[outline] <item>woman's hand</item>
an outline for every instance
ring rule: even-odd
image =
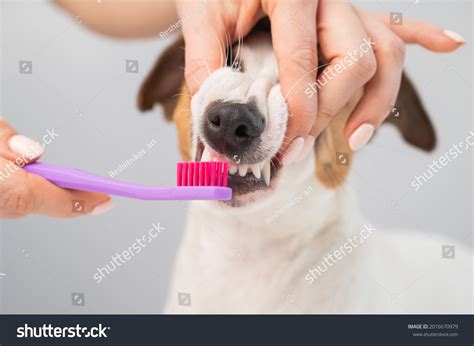
[[[404,57],[405,44],[414,43],[436,52],[446,52],[454,50],[465,42],[460,35],[451,31],[443,31],[425,23],[404,18],[402,25],[389,25],[389,13],[373,14],[359,11],[346,0],[191,0],[157,1],[110,1],[104,2],[88,1],[54,0],[76,17],[80,17],[82,23],[99,32],[118,37],[132,37],[159,36],[159,32],[178,20],[175,4],[180,18],[186,45],[185,77],[191,93],[195,93],[210,73],[222,66],[225,53],[225,46],[248,34],[259,19],[266,15],[270,18],[273,44],[278,63],[280,83],[292,116],[289,120],[284,147],[285,155],[283,160],[285,164],[301,160],[310,152],[317,137],[358,88],[365,86],[365,94],[346,124],[345,134],[351,148],[357,151],[369,140],[375,130],[388,115],[398,93]],[[318,43],[326,60],[336,69],[339,63],[350,60],[351,66],[330,78],[316,80],[318,63],[317,52]],[[372,49],[362,52],[361,45],[370,43]],[[353,60],[349,54],[355,50],[360,56]]]
[[[388,14],[370,14],[358,11],[347,0],[294,0],[271,0],[251,1],[231,0],[219,1],[189,0],[177,0],[178,13],[183,20],[183,34],[186,42],[185,65],[185,76],[190,92],[194,94],[210,73],[222,66],[225,46],[248,34],[256,22],[266,14],[270,18],[273,44],[279,68],[280,83],[291,113],[286,136],[284,164],[300,161],[309,154],[317,137],[324,129],[333,116],[345,105],[356,90],[365,85],[365,95],[349,118],[345,131],[351,150],[358,150],[369,140],[375,130],[389,114],[390,108],[395,102],[399,89],[404,58],[405,43],[416,43],[434,51],[452,51],[464,42],[458,34],[442,31],[422,22],[405,20],[403,25],[388,25]],[[345,63],[346,69],[323,80],[316,81],[318,62],[317,48],[318,43],[327,61],[334,67]]]
[[[317,65],[316,17],[319,1],[309,0],[267,0],[255,1],[233,0],[217,1],[189,0],[176,0],[178,13],[183,20],[183,34],[186,45],[185,52],[185,78],[190,91],[193,95],[211,72],[223,66],[226,46],[247,35],[258,21],[266,15],[270,17],[273,45],[279,68],[279,78],[283,93],[289,106],[291,117],[289,121],[283,150],[287,149],[282,161],[288,165],[304,152],[309,153],[314,143],[314,137],[308,137],[316,118],[317,98],[308,98],[304,92],[304,88],[316,79]]]
[[[407,43],[418,44],[431,51],[438,52],[448,52],[456,49],[465,43],[464,39],[458,33],[448,30],[441,30],[423,22],[404,18],[402,25],[390,24],[390,19],[388,14],[362,12],[355,9],[368,35],[375,44],[373,46],[377,67],[373,76],[364,86],[364,95],[351,115],[346,125],[345,132],[352,150],[357,150],[367,143],[376,128],[386,119],[395,103],[399,90],[405,55],[405,47]],[[326,101],[324,93],[329,93],[329,90],[321,90],[321,102]],[[318,130],[324,128],[325,122],[319,119],[322,123],[317,125]],[[336,107],[342,105],[338,103]]]
[[[109,196],[102,194],[62,189],[40,177],[29,173],[22,169],[25,164],[36,160],[44,153],[44,145],[16,133],[3,118],[0,118],[0,218],[18,218],[31,213],[57,217],[70,217],[83,215],[88,213],[99,214],[111,209],[111,202]],[[80,201],[78,206],[74,205],[74,201]],[[79,207],[84,209],[79,211]]]

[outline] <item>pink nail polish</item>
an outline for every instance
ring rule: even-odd
[[[291,143],[283,157],[282,162],[283,165],[285,166],[290,164],[293,163],[300,153],[304,146],[305,140],[301,137],[297,137],[299,138],[294,139],[292,143]]]
[[[444,34],[453,40],[458,43],[465,43],[465,38],[464,40],[463,36],[458,33],[454,31],[448,30],[443,30]]]
[[[8,145],[11,151],[26,158],[30,160],[35,159],[41,156],[44,152],[44,147],[39,143],[25,136],[21,135],[13,135],[8,141]]]
[[[94,208],[90,214],[95,216],[104,214],[106,213],[115,207],[116,203],[112,200],[110,200],[106,202],[98,205]]]
[[[369,141],[373,134],[375,129],[373,125],[369,124],[366,123],[359,126],[352,134],[349,139],[349,145],[352,151],[356,151],[360,149]]]
[[[311,135],[309,135],[306,140],[304,146],[299,155],[296,159],[295,162],[298,163],[304,160],[312,150],[314,146],[315,141],[315,137]]]

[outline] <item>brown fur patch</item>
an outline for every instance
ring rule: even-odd
[[[315,149],[315,154],[316,176],[321,182],[325,186],[329,188],[335,188],[339,186],[345,181],[350,169],[352,158],[352,152],[344,135],[344,129],[348,118],[362,96],[362,89],[351,98],[351,99],[331,121],[328,126],[319,137]]]
[[[184,65],[184,39],[181,37],[167,48],[157,61],[145,79],[140,89],[137,100],[138,108],[143,111],[148,111],[152,109],[157,102],[163,107],[165,118],[171,120],[173,112],[176,106],[178,98],[176,94],[183,84],[184,78],[184,74],[182,68]]]
[[[188,89],[184,82],[181,90],[181,94],[175,106],[172,118],[176,126],[177,130],[180,150],[183,160],[187,161],[191,161],[191,153],[192,145],[191,141],[192,137],[191,132],[192,131],[191,124],[191,111],[190,106],[191,100]]]

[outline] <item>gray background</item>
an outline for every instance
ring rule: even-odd
[[[174,163],[179,159],[174,126],[163,121],[159,110],[142,116],[136,108],[136,94],[141,82],[159,54],[172,38],[137,41],[118,41],[93,34],[46,1],[1,1],[1,113],[20,133],[40,139],[48,129],[55,129],[61,136],[48,147],[42,160],[66,165],[105,175],[155,139],[159,143],[118,177],[123,180],[152,185],[174,185]],[[7,275],[0,280],[0,313],[158,313],[162,310],[174,258],[183,227],[186,207],[177,202],[145,202],[116,198],[117,208],[102,216],[66,220],[32,216],[18,220],[0,221],[0,272]],[[403,12],[404,16],[426,20],[437,26],[461,32],[469,44],[451,54],[432,54],[419,47],[409,47],[407,54],[407,70],[418,87],[438,132],[439,140],[436,151],[426,154],[405,145],[392,127],[383,127],[373,142],[356,157],[351,179],[364,213],[374,223],[389,229],[418,228],[429,234],[442,233],[458,239],[470,247],[472,238],[472,150],[463,154],[437,174],[416,193],[410,186],[413,176],[422,174],[432,160],[444,154],[453,144],[464,140],[472,127],[472,3],[457,1],[429,2],[356,1],[365,9],[384,12]],[[112,255],[127,248],[157,221],[166,229],[138,255],[97,284],[92,277],[98,266],[105,266]],[[139,74],[125,73],[125,59],[139,60]],[[71,306],[71,292],[85,293],[86,306]],[[32,60],[33,74],[19,74],[19,60]]]

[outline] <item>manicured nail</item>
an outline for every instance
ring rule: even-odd
[[[104,214],[106,213],[115,207],[116,203],[112,200],[110,200],[106,202],[98,205],[94,208],[90,214],[95,216]]]
[[[352,134],[349,139],[349,145],[352,151],[356,151],[360,149],[369,141],[373,134],[375,129],[373,125],[369,124],[365,123],[367,124],[363,124],[356,129]]]
[[[294,162],[295,160],[299,155],[304,146],[305,140],[301,137],[295,138],[288,148],[285,153],[282,160],[282,164],[285,166],[290,164]]]
[[[35,159],[41,156],[44,152],[44,147],[39,143],[25,136],[21,135],[14,135],[9,139],[8,144],[10,150],[19,155],[25,156],[29,159]]]
[[[296,158],[295,162],[298,163],[304,160],[312,150],[314,146],[315,141],[315,137],[310,135],[306,138],[303,149],[301,151],[300,155]]]
[[[465,38],[464,40],[463,36],[458,33],[454,31],[448,30],[443,30],[444,34],[452,39],[458,43],[465,43]]]

